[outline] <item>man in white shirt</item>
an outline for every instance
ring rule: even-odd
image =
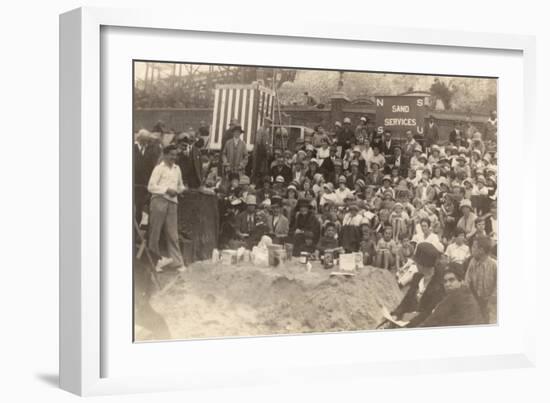
[[[170,265],[176,267],[180,271],[186,270],[185,268],[178,240],[178,223],[177,212],[178,194],[182,193],[184,189],[180,167],[175,162],[177,158],[177,150],[176,146],[170,145],[165,147],[162,161],[154,169],[148,183],[148,190],[152,195],[150,205],[149,249],[158,259],[155,269],[158,273],[165,267]],[[161,255],[159,244],[161,233],[163,233],[166,243],[168,258]]]

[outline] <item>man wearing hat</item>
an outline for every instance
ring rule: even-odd
[[[269,231],[274,243],[283,245],[286,241],[288,236],[289,230],[289,222],[283,211],[282,205],[283,201],[282,197],[276,195],[272,197],[271,202],[271,221],[268,226],[269,226]]]
[[[425,320],[442,300],[445,296],[445,291],[441,274],[435,267],[438,260],[441,254],[431,243],[425,242],[420,242],[416,247],[413,259],[419,272],[414,274],[412,279],[409,284],[409,289],[396,309],[392,312],[392,316],[396,319],[406,322],[405,327],[411,328],[417,326]]]
[[[351,143],[355,136],[355,133],[351,126],[351,120],[349,117],[345,117],[343,122],[344,122],[342,129],[338,134],[337,142],[338,141],[337,145],[341,147],[342,153],[351,147]]]
[[[305,199],[299,199],[297,205],[297,214],[292,217],[290,225],[290,233],[294,243],[293,256],[300,256],[301,252],[306,250],[306,234],[312,238],[313,244],[317,244],[320,233],[320,223],[313,212],[310,208],[310,203]]]
[[[365,179],[364,175],[360,172],[364,172],[364,160],[361,160],[355,159],[350,162],[350,168],[351,172],[347,178],[347,180],[346,184],[349,189],[354,189],[355,187],[355,183],[359,180],[365,180]],[[361,162],[363,162],[363,169],[361,169]]]
[[[406,138],[403,152],[404,156],[408,159],[412,158],[414,154],[416,148],[421,146],[419,144],[414,137],[413,134],[412,130],[408,129],[405,133]],[[422,151],[421,149],[420,147],[420,151]]]
[[[188,138],[184,138],[180,141],[184,146],[178,157],[177,163],[181,170],[184,184],[190,188],[196,189],[202,185],[203,179],[203,173],[200,149]]]
[[[407,172],[408,168],[407,160],[402,153],[402,149],[400,145],[395,145],[393,148],[393,154],[386,158],[386,169],[385,173],[390,173],[392,169],[397,168],[397,173],[398,171],[399,176],[405,176]]]
[[[222,137],[222,152],[225,145],[233,136],[233,128],[237,126],[240,126],[240,121],[236,118],[230,119],[230,123],[228,127],[225,131]]]
[[[292,172],[290,167],[286,165],[284,155],[280,154],[277,158],[276,165],[271,168],[271,175],[274,179],[278,176],[282,176],[284,180],[284,183],[289,183],[292,179]]]
[[[450,143],[455,145],[458,147],[460,147],[462,143],[462,136],[463,134],[461,128],[461,122],[459,121],[455,121],[453,130],[450,132],[449,137],[449,141]]]
[[[237,125],[231,129],[232,137],[225,145],[222,152],[222,157],[223,165],[225,170],[224,174],[231,172],[243,172],[248,162],[248,156],[246,146],[240,135],[244,132],[241,127]]]
[[[437,124],[435,123],[435,119],[433,115],[430,115],[429,118],[428,124],[425,128],[425,143],[424,145],[426,149],[430,148],[432,144],[437,143],[439,140],[439,128]]]
[[[250,194],[245,198],[246,210],[237,215],[235,222],[235,230],[237,235],[245,244],[248,249],[251,249],[259,240],[263,234],[258,231],[259,224],[256,214],[257,203],[256,196]]]
[[[265,116],[262,125],[256,133],[256,136],[253,155],[253,171],[252,176],[255,183],[258,184],[263,177],[269,173],[269,161],[272,156],[272,149],[273,143],[271,130],[272,120],[270,116]]]
[[[383,140],[381,144],[380,145],[380,150],[381,154],[383,154],[386,160],[391,159],[393,152],[394,143],[392,139],[392,134],[391,130],[385,129],[383,135]]]
[[[355,136],[358,142],[361,143],[365,140],[364,139],[368,138],[368,119],[365,115],[360,118],[360,122],[357,126],[355,130]]]

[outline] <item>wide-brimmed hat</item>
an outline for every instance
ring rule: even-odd
[[[248,205],[252,205],[256,206],[257,204],[257,200],[255,195],[247,195],[245,199],[245,203]]]
[[[468,199],[463,199],[460,204],[460,208],[467,207],[470,209],[472,209],[472,205],[470,200]]]
[[[249,177],[245,175],[241,175],[239,179],[239,185],[250,185],[250,179]]]
[[[281,196],[277,195],[273,195],[271,198],[271,206],[273,207],[278,206],[278,207],[282,206],[282,204],[283,200]]]

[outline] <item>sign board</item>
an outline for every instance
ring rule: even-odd
[[[397,138],[404,137],[406,130],[412,130],[414,136],[423,136],[425,115],[426,111],[425,104],[425,98],[421,96],[381,96],[376,98],[376,122],[377,132],[381,134],[385,130],[390,130]]]

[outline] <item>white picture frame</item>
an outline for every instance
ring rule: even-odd
[[[200,372],[194,378],[186,372],[185,366],[191,366],[198,357],[192,357],[183,364],[179,373],[173,371],[162,376],[126,375],[106,376],[105,362],[110,353],[103,318],[109,311],[105,299],[106,292],[102,284],[102,267],[108,247],[102,238],[102,209],[107,201],[105,180],[105,157],[101,152],[106,145],[99,134],[103,131],[101,107],[101,27],[124,27],[249,35],[293,40],[338,40],[343,42],[411,45],[471,49],[481,52],[492,50],[521,52],[522,77],[521,112],[518,117],[523,131],[519,159],[528,164],[530,151],[534,149],[535,73],[535,40],[530,36],[366,26],[358,24],[318,24],[313,20],[304,20],[303,24],[291,27],[280,24],[276,21],[250,19],[235,25],[231,20],[214,17],[207,21],[181,20],[180,16],[166,11],[81,8],[61,15],[60,20],[60,384],[63,389],[81,395],[145,392],[223,386],[244,386],[262,383],[285,382],[291,383],[297,379],[328,380],[344,379],[349,373],[355,376],[527,367],[535,364],[534,328],[536,265],[535,252],[525,253],[528,244],[525,235],[535,227],[535,209],[520,208],[519,228],[501,224],[500,235],[506,239],[505,231],[514,229],[514,236],[523,236],[516,252],[524,256],[522,270],[522,310],[525,314],[523,323],[511,323],[515,336],[514,342],[502,347],[500,353],[427,357],[413,356],[385,361],[370,361],[359,355],[346,361],[307,362],[307,353],[285,366],[283,362],[269,361],[260,372],[245,359],[240,369],[232,373],[226,368]],[[265,338],[246,338],[230,340],[232,351],[247,351],[245,355],[265,353],[267,343],[292,346],[287,348],[307,350],[310,339],[318,346],[333,346],[339,335],[330,335],[323,338],[312,336]],[[211,340],[195,346],[204,353],[215,351],[222,355],[229,345],[223,341]],[[347,335],[348,340],[362,341],[364,337],[379,340],[381,332]],[[509,178],[520,180],[524,189],[535,188],[536,178]],[[165,350],[190,348],[187,342],[165,343]],[[506,181],[512,173],[504,167],[498,179]],[[387,332],[388,338],[397,339],[403,337],[404,332]],[[517,203],[522,203],[527,192],[519,192]],[[484,331],[500,335],[494,327]],[[499,158],[500,164],[506,164],[506,158]],[[469,330],[457,329],[464,336]],[[503,153],[508,148],[504,137]],[[443,329],[428,330],[443,333]],[[499,293],[500,298],[506,298],[506,294]]]

